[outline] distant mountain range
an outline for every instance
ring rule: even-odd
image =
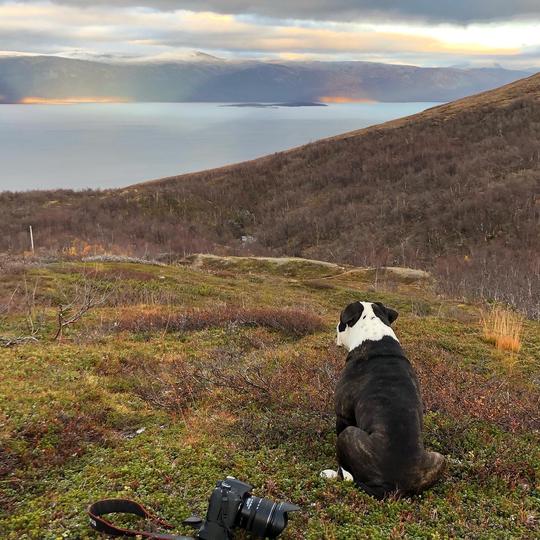
[[[449,101],[503,85],[531,74],[527,72],[507,70],[500,67],[484,68],[427,68],[366,62],[293,62],[283,63],[252,61],[228,61],[202,54],[194,54],[191,58],[169,63],[100,62],[51,56],[26,56],[0,57],[0,103],[15,103],[40,100],[68,100],[85,99],[154,102],[229,102],[358,101],[408,102],[413,101]]]

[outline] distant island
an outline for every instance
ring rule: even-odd
[[[325,103],[308,101],[292,101],[294,102],[274,103],[239,103],[225,104],[221,106],[228,107],[243,107],[266,108],[293,107],[325,107],[329,106]]]

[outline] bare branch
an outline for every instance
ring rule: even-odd
[[[57,321],[58,325],[53,340],[58,341],[62,340],[64,329],[77,322],[87,313],[94,308],[104,304],[111,295],[111,291],[109,288],[104,291],[100,289],[87,278],[82,284],[76,287],[73,298],[69,302],[59,305],[57,315]]]
[[[9,299],[5,304],[1,305],[0,306],[0,315],[4,315],[7,314],[13,301],[13,300],[19,289],[19,287],[16,287],[13,291]]]
[[[39,342],[38,333],[39,328],[36,326],[34,314],[35,310],[35,299],[37,287],[37,279],[31,292],[29,291],[27,282],[25,276],[24,283],[24,293],[23,302],[26,309],[26,313],[25,317],[29,333],[28,335],[8,336],[0,336],[0,344],[4,347],[10,347],[30,342]],[[21,287],[17,286],[12,293],[7,303],[0,307],[1,323],[5,323],[6,318],[14,299]]]
[[[9,337],[0,336],[0,342],[4,348],[8,348],[14,346],[19,345],[30,342],[37,342],[40,340],[35,336],[18,336],[9,338]]]

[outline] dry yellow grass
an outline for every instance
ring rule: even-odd
[[[500,306],[494,306],[489,311],[483,312],[481,317],[484,336],[495,344],[496,348],[502,350],[507,350],[513,352],[519,352],[521,348],[521,337],[524,321],[524,317],[518,313],[504,308]]]

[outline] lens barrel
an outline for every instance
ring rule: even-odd
[[[250,532],[254,535],[261,538],[275,538],[285,529],[288,519],[287,512],[299,510],[298,506],[287,503],[276,503],[268,499],[251,496],[246,498],[241,508],[238,522],[238,526]]]

